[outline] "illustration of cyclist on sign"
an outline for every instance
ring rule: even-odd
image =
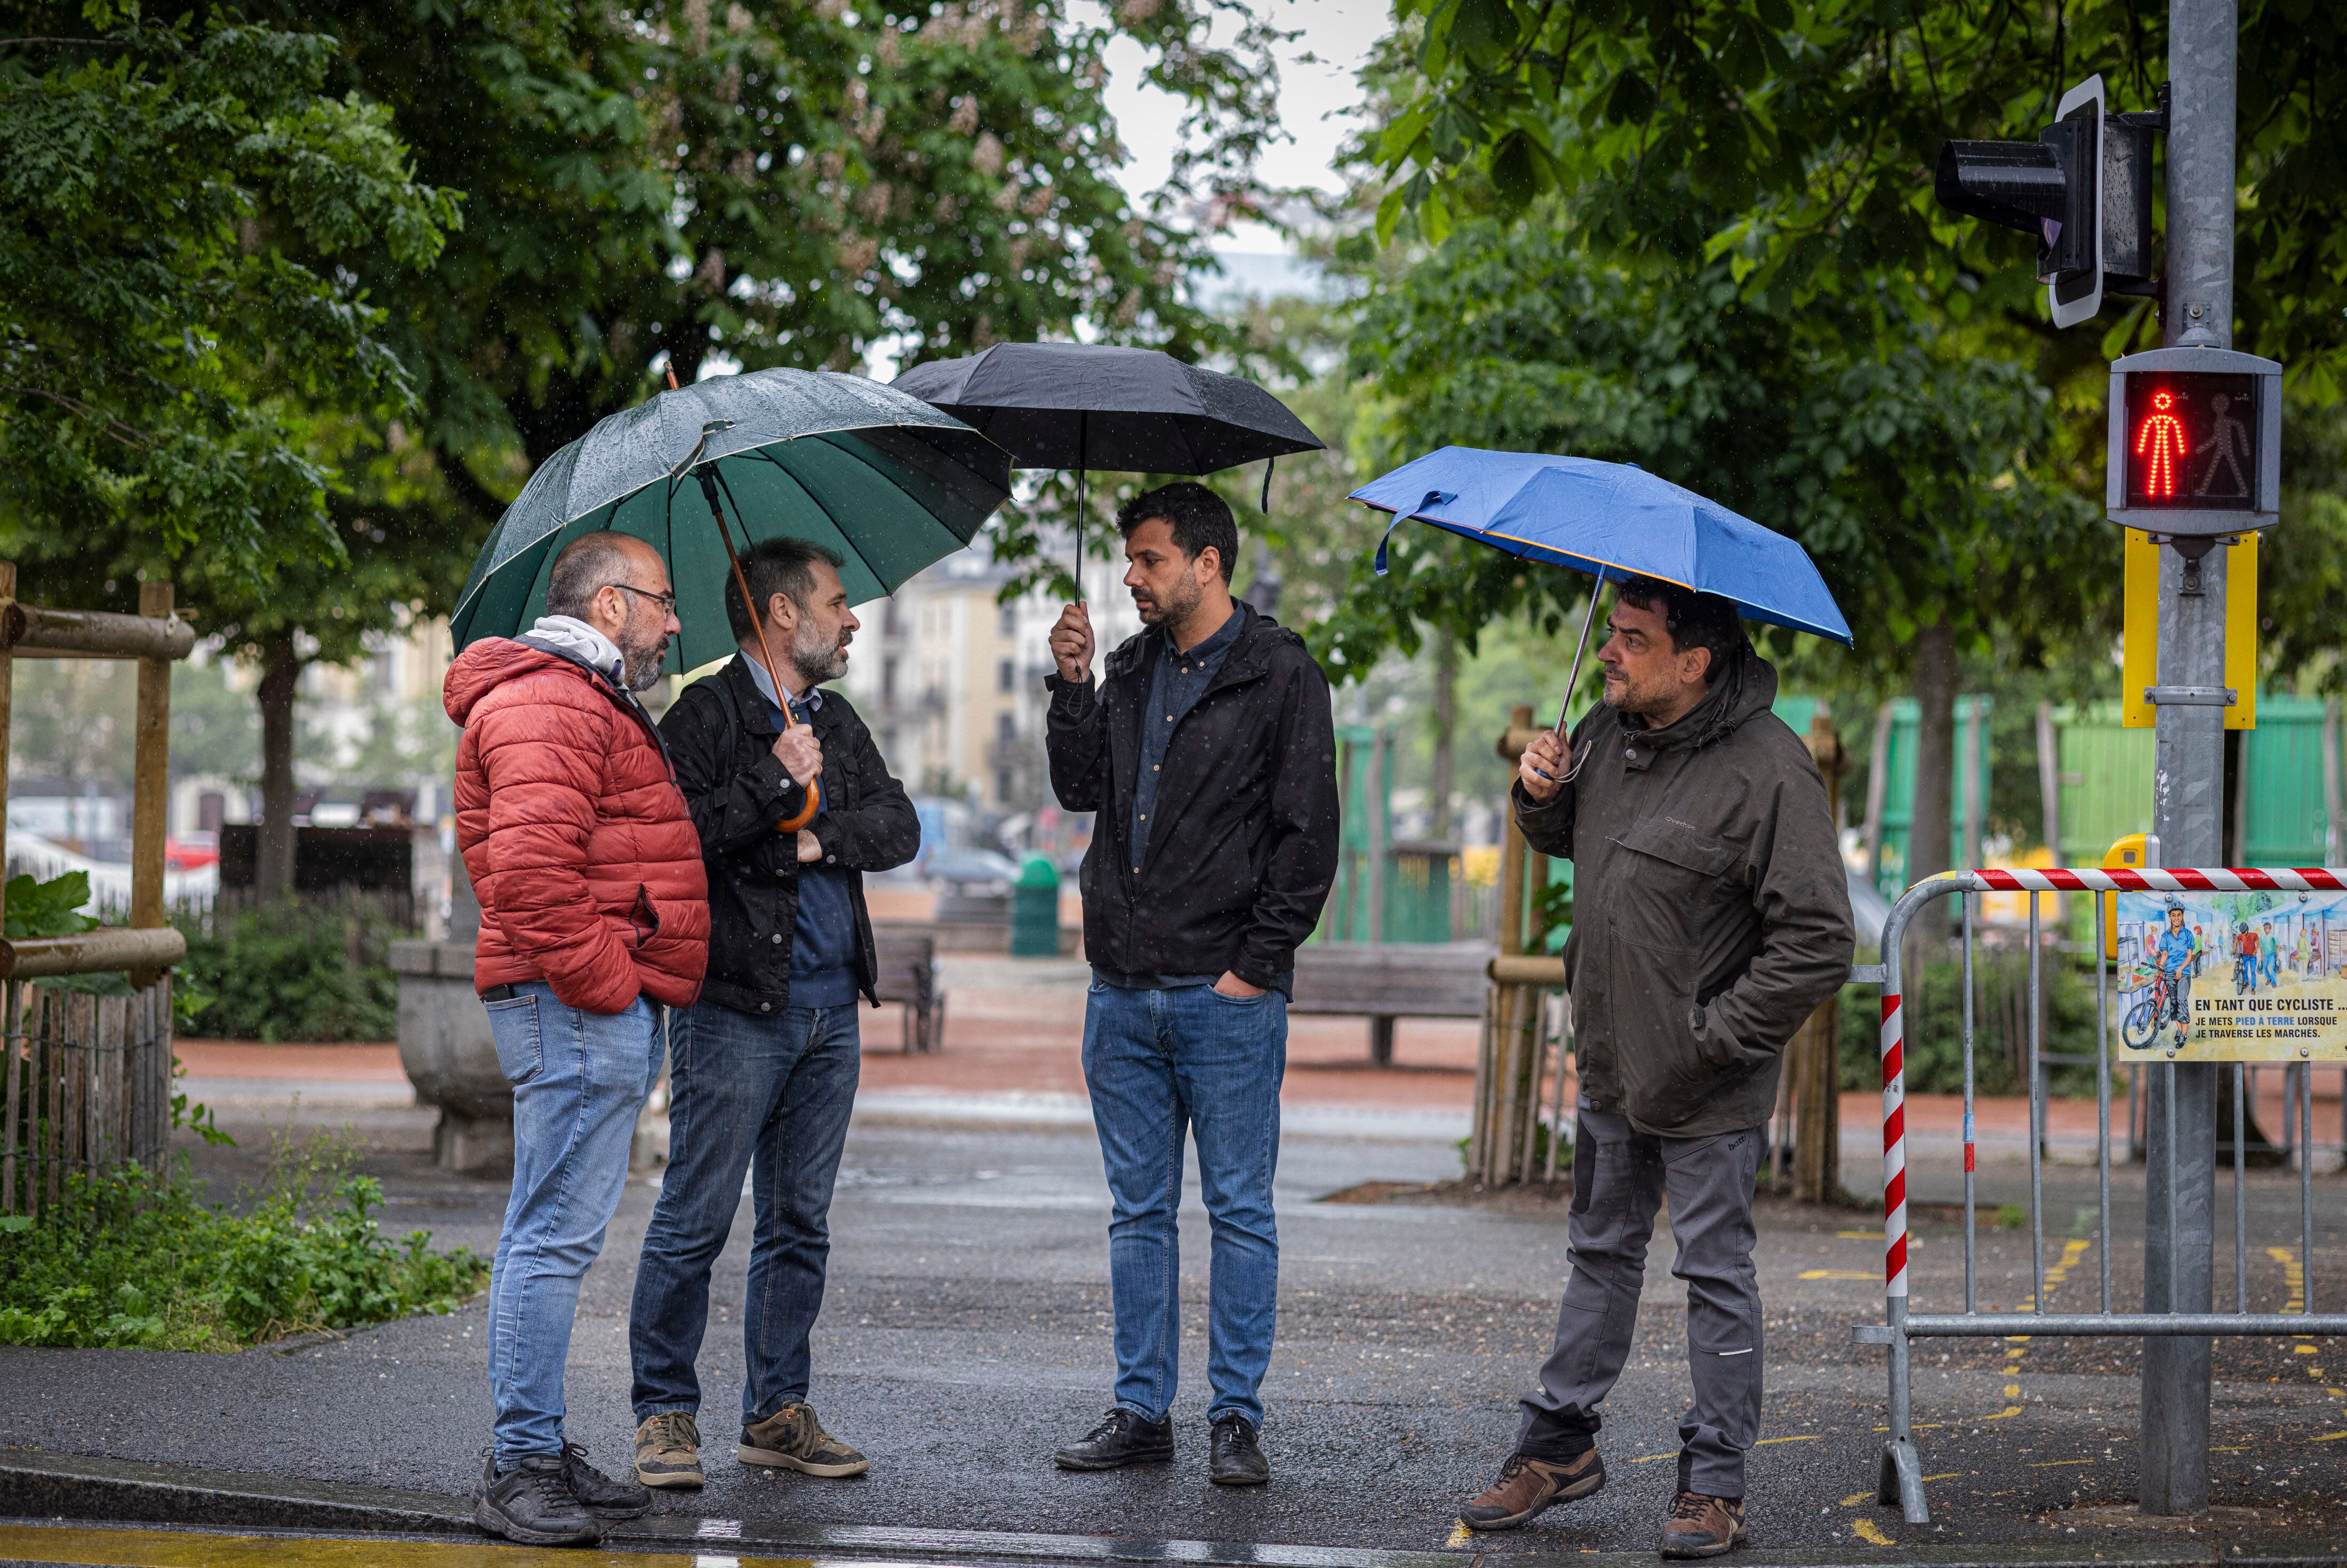
[[[2116,900],[2119,949],[2116,1053],[2124,1058],[2206,1061],[2347,1061],[2347,974],[2328,960],[2347,936],[2347,894],[2268,890],[2247,892],[2122,892]],[[2229,974],[2215,969],[2206,986],[2193,984],[2212,946],[2233,960]]]

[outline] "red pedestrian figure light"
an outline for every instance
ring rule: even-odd
[[[2183,423],[2172,411],[2177,401],[2173,393],[2164,388],[2155,393],[2151,400],[2155,412],[2147,415],[2140,425],[2134,449],[2136,456],[2149,458],[2144,469],[2144,495],[2148,498],[2172,498],[2176,495],[2177,465],[2187,450]]]

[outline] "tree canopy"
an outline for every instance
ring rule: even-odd
[[[222,18],[154,21],[136,6],[92,2],[78,17],[63,6],[21,8],[26,33],[0,43],[0,461],[11,477],[0,494],[0,542],[20,558],[99,554],[119,577],[196,552],[219,579],[254,582],[290,559],[338,557],[314,435],[321,422],[396,416],[415,405],[416,382],[390,343],[389,322],[343,264],[364,250],[387,271],[411,276],[432,265],[458,211],[453,194],[413,179],[385,108],[324,91],[333,40]]]
[[[2083,0],[2053,8],[2019,0],[1944,0],[1892,6],[1862,0],[1398,0],[1399,108],[1374,150],[1392,189],[1378,216],[1383,236],[1410,210],[1438,240],[1458,214],[1495,206],[1514,212],[1552,189],[1571,193],[1574,225],[1595,244],[1677,259],[1728,259],[1750,302],[1782,314],[1822,294],[1865,291],[1888,273],[1911,279],[1956,320],[1983,305],[2040,323],[2026,238],[1941,211],[1931,198],[1937,149],[1945,138],[2033,138],[2067,84],[2103,72],[2117,108],[2150,109],[2167,73],[2166,9],[2122,0]],[[2347,131],[2327,108],[2347,85],[2347,18],[2313,0],[2242,0],[2239,52],[2239,346],[2283,360],[2304,390],[2324,404],[2338,396],[2347,327],[2333,304],[2347,272],[2347,189],[2340,179]],[[2144,331],[2140,306],[2114,322],[2120,338]]]

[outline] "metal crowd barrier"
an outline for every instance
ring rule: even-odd
[[[2043,1196],[2046,1120],[2040,895],[2049,892],[2347,891],[2347,869],[1997,869],[1952,873],[1911,887],[1896,903],[1884,929],[1881,966],[1853,968],[1852,981],[1881,985],[1886,1309],[1885,1322],[1852,1326],[1857,1342],[1887,1346],[1891,1420],[1876,1481],[1880,1502],[1898,1505],[1911,1524],[1930,1522],[1912,1419],[1909,1344],[1916,1338],[2027,1337],[2299,1337],[2347,1335],[2347,1314],[2314,1314],[2311,1063],[2290,1064],[2300,1088],[2284,1104],[2296,1112],[2301,1187],[2301,1312],[2248,1312],[2248,1252],[2245,1167],[2245,1064],[2233,1063],[2234,1309],[2206,1314],[2114,1312],[2111,1268],[2111,965],[2105,956],[2105,898],[2092,897],[2096,978],[2099,1306],[2094,1312],[2048,1312]],[[1909,1306],[1909,1208],[1901,951],[1908,927],[1932,899],[1963,895],[1962,959],[1963,978],[1963,1311],[1918,1314]],[[1973,1023],[1974,917],[1973,893],[2028,893],[2029,1215],[2032,1268],[2028,1310],[1981,1311],[1977,1287]],[[2168,1148],[2176,1148],[2175,1094],[2166,1095]],[[2142,1064],[2145,1072],[2168,1066],[2171,1050]],[[2172,1281],[2179,1248],[2165,1248]],[[2171,1209],[2177,1204],[2175,1183],[2165,1186]]]

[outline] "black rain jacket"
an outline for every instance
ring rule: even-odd
[[[1846,982],[1854,942],[1847,884],[1823,781],[1804,743],[1770,710],[1778,685],[1774,669],[1747,648],[1691,712],[1663,730],[1601,703],[1583,718],[1570,739],[1578,775],[1544,805],[1513,789],[1515,816],[1531,848],[1574,861],[1573,924],[1564,955],[1583,1093],[1596,1109],[1622,1112],[1644,1133],[1692,1139],[1758,1126],[1772,1114],[1785,1043],[1815,1009]]]
[[[739,653],[720,671],[692,684],[668,711],[659,724],[702,848],[711,910],[709,964],[701,999],[753,1016],[774,1016],[787,1008],[799,890],[795,835],[778,834],[774,825],[803,808],[805,793],[771,753],[777,733],[769,704]],[[823,751],[824,812],[810,825],[828,864],[848,870],[856,926],[857,986],[876,1007],[876,957],[860,874],[888,870],[912,861],[919,846],[918,819],[903,786],[889,772],[865,724],[842,692],[827,689],[810,720]]]
[[[1086,958],[1100,969],[1130,974],[1219,975],[1227,969],[1253,986],[1270,989],[1294,965],[1294,951],[1316,927],[1337,864],[1339,821],[1332,713],[1327,680],[1297,635],[1239,601],[1245,622],[1212,683],[1177,725],[1167,747],[1153,828],[1141,858],[1132,852],[1132,820],[1143,712],[1164,637],[1153,629],[1130,639],[1106,657],[1102,684],[1067,682],[1052,672],[1046,746],[1053,790],[1064,809],[1096,813],[1094,835],[1081,871]]]

